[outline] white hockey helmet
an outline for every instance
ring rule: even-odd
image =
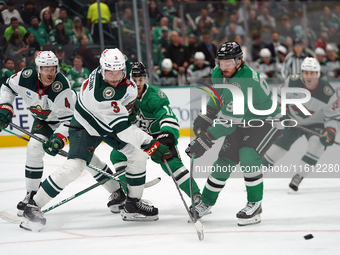
[[[260,57],[271,57],[271,53],[269,49],[265,48],[261,49],[260,53]]]
[[[119,49],[115,48],[116,49],[105,49],[102,53],[99,61],[100,63],[103,78],[105,81],[105,70],[110,71],[115,71],[122,70],[123,74],[121,80],[125,77],[126,69],[125,62],[125,58],[121,51]]]
[[[35,59],[36,68],[38,73],[39,75],[41,73],[41,67],[44,66],[55,66],[56,68],[56,70],[55,77],[59,71],[59,61],[55,54],[51,51],[40,51],[37,55]],[[40,80],[40,75],[37,76]]]
[[[316,55],[321,55],[325,56],[326,54],[324,49],[320,47],[317,47],[314,52]]]
[[[320,70],[321,68],[319,63],[317,59],[310,57],[306,57],[303,61],[301,65],[301,70],[310,71],[314,71],[318,73],[318,77],[320,77]]]
[[[169,69],[171,70],[173,65],[171,59],[167,58],[164,58],[161,65],[163,67],[161,68]]]
[[[203,52],[196,52],[194,56],[194,59],[197,60],[205,60],[205,54],[204,56]]]

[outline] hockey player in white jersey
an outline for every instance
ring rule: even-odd
[[[340,114],[339,107],[339,99],[332,86],[326,81],[320,79],[320,63],[314,58],[306,57],[301,65],[302,73],[289,76],[281,87],[294,87],[307,88],[311,93],[311,99],[304,105],[311,115],[306,117],[299,109],[295,109],[293,105],[289,105],[287,113],[289,118],[296,120],[298,124],[307,128],[320,134],[321,136],[312,135],[294,127],[285,128],[283,132],[283,136],[278,139],[267,152],[262,159],[262,164],[268,166],[272,166],[282,157],[289,151],[293,143],[300,137],[304,135],[308,141],[308,148],[300,163],[302,165],[309,165],[314,166],[317,162],[327,147],[332,145],[335,139],[337,130],[339,129]],[[289,186],[292,190],[297,191],[302,180],[309,172],[302,172],[293,176]],[[289,93],[286,98],[300,98],[305,95]],[[302,167],[302,170],[308,168]]]
[[[140,166],[138,162],[148,154],[156,160],[161,161],[163,157],[171,159],[171,153],[166,146],[162,145],[150,136],[129,123],[128,116],[137,95],[137,88],[135,84],[125,77],[125,60],[123,54],[117,49],[105,49],[102,54],[100,60],[100,66],[92,72],[89,78],[82,85],[75,107],[75,112],[70,124],[69,134],[70,148],[67,161],[46,179],[37,192],[29,202],[23,213],[24,219],[19,227],[29,230],[40,231],[47,221],[40,209],[57,195],[70,183],[80,176],[87,163],[91,162],[95,149],[103,140],[113,147],[124,141],[128,143],[120,150],[125,154],[130,156],[131,162],[126,169],[127,173],[137,176],[145,174],[145,166]],[[128,190],[124,210],[123,220],[158,220],[158,209],[141,201],[144,185],[136,185],[132,182],[128,182]],[[146,153],[138,148],[142,148]]]
[[[44,144],[31,138],[27,146],[27,151],[25,167],[26,188],[27,192],[25,198],[17,204],[18,216],[22,216],[24,210],[29,200],[37,191],[42,179],[44,164],[43,159],[45,152],[54,156],[64,147],[68,133],[68,126],[73,115],[76,98],[76,93],[72,91],[68,80],[64,75],[59,72],[58,64],[58,60],[54,53],[50,51],[41,51],[35,59],[36,67],[30,66],[11,76],[1,88],[0,107],[0,128],[5,128],[12,118],[14,113],[12,103],[16,95],[20,95],[35,118],[31,130],[32,133],[48,142]],[[91,164],[105,171],[112,173],[106,164],[100,161],[95,155],[92,159]],[[111,180],[102,185],[112,194],[117,188],[117,183]],[[88,168],[87,170],[94,176],[97,181],[101,181],[104,177],[95,171]]]

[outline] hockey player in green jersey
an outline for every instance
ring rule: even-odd
[[[177,118],[170,107],[170,103],[165,93],[156,87],[147,83],[147,72],[143,62],[134,62],[132,65],[132,69],[131,73],[132,79],[136,84],[138,89],[138,95],[135,104],[135,108],[137,116],[136,126],[155,138],[161,143],[167,145],[172,152],[173,159],[168,161],[169,166],[173,173],[180,188],[190,197],[190,191],[189,180],[190,176],[189,172],[182,162],[176,147],[178,143],[177,139],[179,138],[179,126]],[[113,150],[110,157],[112,163],[117,171],[121,171],[126,167],[127,159],[120,151]],[[196,200],[198,200],[200,195],[196,182],[193,182],[193,194]],[[160,162],[161,166],[165,173],[169,174],[164,162]],[[125,178],[129,178],[128,173]],[[108,205],[110,208],[110,201]]]
[[[50,51],[39,52],[35,60],[36,67],[30,66],[11,76],[1,88],[0,107],[0,129],[5,127],[11,119],[13,115],[13,110],[12,103],[16,95],[20,96],[24,99],[25,103],[35,118],[31,130],[32,133],[46,141],[45,145],[34,139],[31,138],[27,146],[27,151],[25,167],[26,187],[27,193],[24,199],[18,203],[17,207],[18,211],[18,216],[22,216],[24,210],[30,198],[37,192],[42,178],[44,166],[43,158],[47,152],[50,155],[55,156],[64,146],[69,133],[68,129],[65,125],[69,125],[74,111],[76,94],[71,89],[69,82],[65,76],[59,72],[58,64],[58,60],[54,53]],[[94,155],[92,159],[91,164],[106,171],[110,171],[107,165]],[[110,193],[114,192],[117,188],[117,183],[111,180],[102,185]],[[98,173],[88,168],[87,170],[99,181]]]
[[[230,169],[240,163],[244,178],[247,192],[247,203],[245,207],[237,213],[238,223],[241,226],[258,223],[261,221],[260,215],[262,211],[261,201],[263,196],[263,187],[261,167],[261,158],[281,132],[275,124],[265,123],[256,127],[231,125],[230,121],[236,122],[247,121],[253,119],[266,119],[271,116],[275,116],[281,113],[277,103],[274,111],[270,116],[266,115],[258,116],[252,113],[249,109],[247,103],[249,87],[253,90],[253,105],[256,110],[267,110],[271,108],[273,103],[271,98],[272,94],[265,81],[257,72],[245,65],[242,58],[243,54],[240,45],[235,42],[227,42],[222,44],[217,53],[217,60],[218,64],[214,69],[212,75],[212,80],[213,84],[228,84],[233,85],[242,90],[244,97],[244,114],[233,115],[233,108],[237,103],[230,90],[226,88],[216,88],[217,93],[222,99],[222,105],[215,105],[212,99],[208,102],[207,109],[207,114],[200,114],[194,121],[193,129],[197,137],[190,143],[186,151],[190,157],[194,154],[195,158],[201,157],[206,151],[212,147],[214,140],[225,136],[225,139],[217,159],[213,164],[216,169],[225,167],[226,171],[214,171],[209,175],[202,194],[200,203],[195,208],[199,218],[210,212],[211,208],[216,202],[219,195],[231,173]],[[219,125],[211,125],[219,112],[219,119],[224,121]]]
[[[95,149],[103,140],[111,146],[122,144],[121,151],[131,158],[126,169],[127,173],[139,179],[137,184],[127,178],[128,188],[126,201],[122,213],[123,220],[158,220],[158,209],[141,201],[145,180],[145,168],[141,167],[139,161],[149,155],[160,162],[162,158],[172,159],[171,151],[164,145],[136,127],[130,124],[128,117],[137,95],[137,88],[135,84],[125,77],[125,60],[123,54],[117,49],[105,49],[100,58],[100,66],[92,72],[89,78],[84,82],[78,95],[73,117],[70,124],[69,134],[70,148],[67,159],[62,166],[46,178],[37,192],[29,201],[23,213],[24,219],[19,227],[29,230],[40,231],[47,221],[40,209],[60,193],[66,186],[80,176],[87,164],[91,162]],[[57,153],[63,146],[53,146]]]
[[[300,170],[306,170],[294,175],[289,185],[292,190],[297,191],[300,183],[310,170],[309,166],[315,166],[327,147],[332,145],[335,139],[337,131],[339,128],[340,115],[339,108],[339,90],[335,91],[331,85],[326,81],[320,78],[320,63],[314,58],[307,57],[303,61],[301,65],[302,74],[293,74],[286,79],[281,88],[287,88],[291,87],[304,88],[308,89],[311,93],[311,99],[303,105],[312,115],[306,116],[298,109],[289,104],[287,114],[290,119],[294,119],[300,125],[320,134],[320,137],[305,132],[300,129],[292,127],[285,128],[283,131],[283,136],[279,138],[267,152],[262,159],[262,164],[266,166],[272,166],[289,151],[294,142],[302,136],[306,137],[308,141],[307,151],[300,161],[301,166]],[[302,98],[306,95],[288,93],[286,98]]]

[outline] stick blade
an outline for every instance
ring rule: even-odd
[[[12,223],[16,224],[20,224],[22,220],[20,217],[13,215],[10,214],[4,211],[1,211],[0,214],[0,218],[1,218],[6,221]]]
[[[194,225],[196,229],[199,240],[202,241],[204,238],[204,227],[202,223],[198,220],[194,223]]]

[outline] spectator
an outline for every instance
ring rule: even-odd
[[[262,77],[266,79],[271,78],[278,78],[277,75],[278,67],[277,69],[277,64],[276,60],[272,57],[270,50],[266,48],[263,48],[260,52],[260,57],[256,62],[256,71],[258,71],[260,73]]]
[[[26,0],[20,14],[21,14],[22,20],[23,20],[25,24],[31,24],[31,17],[36,16],[34,17],[39,17],[39,13],[35,7],[34,4],[33,0]]]
[[[326,48],[327,55],[328,59],[326,62],[327,77],[332,78],[338,78],[340,74],[340,59],[338,58],[336,53],[337,53],[338,50],[335,45],[334,47],[332,44],[328,44]]]
[[[210,63],[207,61],[205,61],[205,55],[201,52],[196,52],[194,56],[194,63],[190,65],[189,66],[187,72],[187,78],[190,83],[191,84],[195,84],[200,80],[204,79],[203,80],[204,83],[207,83],[205,79],[211,76],[211,72]]]
[[[202,7],[200,11],[200,15],[195,18],[195,22],[198,26],[198,24],[201,19],[204,23],[205,27],[205,29],[210,30],[214,23],[214,20],[209,16],[208,15],[208,9],[206,7]]]
[[[54,25],[52,17],[49,10],[45,10],[42,15],[42,19],[40,23],[39,24],[39,28],[41,28],[45,30],[48,35],[55,27],[54,26]]]
[[[249,17],[247,21],[248,25],[248,31],[250,35],[255,31],[258,32],[262,31],[261,30],[261,22],[258,18],[256,10],[253,9],[249,11]]]
[[[331,11],[329,7],[328,6],[324,6],[323,11],[323,15],[321,15],[320,20],[320,28],[322,29],[326,28],[328,31],[330,36],[334,37],[336,36],[338,31],[339,31],[340,21],[338,17],[333,13]]]
[[[153,31],[153,41],[155,42],[159,40],[163,35],[163,33],[162,29],[165,29],[165,27],[168,29],[168,33],[171,34],[172,29],[169,29],[169,19],[166,17],[162,17],[164,18],[161,18],[160,22],[160,26],[155,28]]]
[[[68,71],[72,68],[72,63],[65,58],[65,52],[62,47],[63,46],[60,46],[56,49],[55,54],[59,61],[59,66],[60,72],[61,72],[65,75],[66,75]]]
[[[20,71],[25,68],[26,68],[26,62],[23,60],[18,60],[15,66],[15,73],[19,72]]]
[[[4,48],[4,57],[7,58],[20,59],[24,59],[26,56],[28,52],[28,46],[25,46],[24,42],[22,42],[20,33],[17,31],[15,31],[11,36]]]
[[[63,26],[63,22],[60,20],[56,20],[55,25],[55,29],[50,32],[49,35],[49,39],[52,45],[60,45],[58,46],[69,44],[71,41],[70,34],[66,31],[65,30]]]
[[[303,60],[307,57],[306,53],[304,51],[304,45],[302,40],[296,37],[293,43],[293,51],[289,53],[286,57],[281,70],[281,78],[286,79],[289,75],[302,73],[301,72],[301,64]]]
[[[0,71],[1,75],[0,88],[2,84],[6,82],[5,81],[15,73],[15,63],[13,59],[11,58],[5,58],[4,63],[4,69],[3,67]]]
[[[39,46],[44,47],[42,46],[48,45],[50,44],[49,39],[49,37],[45,29],[39,27],[39,22],[37,17],[36,16],[32,16],[31,19],[31,28],[30,26],[27,30],[32,33],[39,44]]]
[[[171,59],[167,58],[164,58],[161,65],[161,68],[159,68],[155,71],[154,76],[154,85],[159,86],[177,86],[178,84],[178,75],[177,71],[172,69],[173,65]]]
[[[151,48],[151,53],[152,57],[153,67],[154,70],[158,68],[159,68],[164,57],[164,56],[162,53],[161,49],[158,44],[153,44],[152,41],[152,36],[150,36]],[[146,44],[146,37],[145,33],[142,32],[141,35],[141,51],[143,63],[145,63],[145,66],[147,69],[148,65],[147,57]]]
[[[158,37],[157,43],[160,47],[163,54],[165,53],[166,49],[170,43],[169,30],[167,26],[163,26],[161,27],[162,35],[159,39]]]
[[[27,56],[34,56],[35,52],[38,51],[38,52],[42,50],[42,48],[36,40],[35,42],[35,39],[34,34],[28,31],[24,36],[22,40],[28,48]]]
[[[216,13],[216,14],[213,25],[218,29],[219,33],[224,33],[224,30],[227,25],[229,22],[229,20],[227,16],[227,12],[223,9],[218,9]]]
[[[315,45],[317,38],[317,37],[313,30],[309,25],[309,20],[307,19],[301,18],[300,24],[299,24],[295,26],[294,27],[295,36],[301,39],[302,39],[307,35],[308,40],[308,44],[310,48],[314,48],[313,46]],[[305,27],[306,24],[306,29]]]
[[[19,22],[19,23],[23,24],[24,22],[21,17],[20,13],[15,8],[15,3],[13,0],[9,0],[7,3],[7,9],[3,10],[1,13],[3,20],[5,25],[9,25],[11,23],[11,19],[15,17]]]
[[[177,31],[180,37],[180,43],[185,44],[185,42],[183,42],[182,37],[183,39],[182,32],[182,20],[179,18],[175,18],[173,24],[174,22],[174,25],[173,30]],[[184,22],[184,34],[185,32],[184,37],[187,38],[188,38],[189,35],[193,34],[193,32]]]
[[[229,38],[233,38],[237,35],[239,35],[243,36],[245,33],[245,32],[242,26],[238,25],[235,23],[229,23],[227,27],[225,29],[225,35]]]
[[[268,8],[264,7],[262,10],[262,15],[258,16],[258,20],[260,21],[261,25],[261,36],[264,41],[270,40],[270,33],[274,30],[276,29],[276,23],[274,17],[271,16]]]
[[[45,8],[41,10],[40,15],[40,20],[43,20],[43,16],[45,11],[48,10],[50,14],[53,21],[55,21],[59,16],[59,14],[60,10],[58,6],[57,8],[57,3],[53,1],[51,2],[50,2],[49,6],[48,6]]]
[[[327,32],[326,31],[322,31],[320,34],[320,38],[316,41],[316,47],[320,47],[324,49],[324,51],[326,51],[326,47],[329,42],[329,37]]]
[[[14,31],[18,31],[22,38],[26,33],[27,32],[26,30],[23,26],[19,26],[19,22],[17,18],[16,17],[12,17],[14,18],[11,18],[10,26],[9,27],[5,29],[4,36],[7,42],[9,40],[11,36],[14,32]]]
[[[194,63],[194,56],[197,51],[197,47],[198,47],[197,43],[197,39],[195,35],[194,34],[190,34],[192,35],[189,35],[188,39],[188,43],[186,45],[189,56],[190,56],[189,63],[190,64]]]
[[[88,9],[87,20],[87,27],[90,32],[91,30],[91,34],[94,41],[94,43],[99,43],[99,32],[98,19],[99,21],[98,12],[98,6],[96,0],[92,0],[92,4],[90,5]],[[103,30],[107,32],[108,33],[110,33],[110,29],[109,25],[111,18],[111,14],[110,10],[108,6],[104,1],[105,0],[101,0],[100,3],[100,11],[101,13]],[[110,39],[105,33],[104,36],[104,40],[108,42]]]
[[[266,45],[266,49],[267,48],[271,51],[271,55],[275,58],[276,58],[277,52],[277,48],[280,46],[286,47],[286,45],[280,42],[280,35],[277,31],[273,31],[271,34],[271,41],[270,43]]]
[[[95,58],[93,53],[90,48],[86,47],[89,45],[89,40],[87,36],[85,35],[83,35],[78,38],[78,40],[80,45],[77,50],[77,53],[75,54],[82,56],[83,58],[84,67],[88,68],[90,71],[91,72],[96,68],[98,67],[98,59]]]
[[[89,44],[93,44],[93,40],[91,35],[88,29],[87,28],[83,26],[81,19],[77,16],[75,16],[73,20],[74,24],[74,29],[73,29],[75,37],[78,38],[80,36],[85,35],[87,36],[89,40]],[[76,43],[77,44],[79,44],[78,40]]]
[[[327,75],[327,65],[326,67],[327,58],[325,56],[326,54],[323,48],[317,47],[314,52],[319,63],[321,68],[320,72],[320,76],[323,77]]]
[[[159,26],[161,18],[163,17],[162,13],[158,10],[157,4],[155,0],[153,0],[149,2],[149,12],[150,26],[154,27]]]
[[[171,60],[173,64],[173,69],[175,69],[178,73],[178,85],[185,85],[186,83],[186,78],[185,76],[187,67],[189,66],[189,61],[190,57],[186,48],[184,45],[179,43],[179,39],[180,39],[177,31],[172,31],[171,34],[170,39],[171,37],[171,42],[169,46],[168,46],[164,55],[166,59],[167,58],[171,59]]]
[[[265,42],[264,44],[262,41],[262,40],[261,36],[259,32],[254,32],[252,36],[252,43],[251,54],[252,60],[253,62],[260,58],[259,52],[260,52],[262,48],[266,48]]]
[[[63,26],[66,32],[71,33],[74,27],[74,24],[72,20],[68,18],[67,14],[67,10],[65,8],[61,8],[60,10],[58,19],[57,18],[54,22],[55,25],[58,20],[62,20]]]
[[[210,63],[210,67],[213,68],[215,67],[215,58],[217,50],[216,46],[210,42],[210,33],[207,31],[205,31],[202,36],[203,37],[203,41],[198,45],[197,50],[198,51],[203,52],[205,56],[205,60],[206,60]]]
[[[168,18],[170,22],[172,22],[175,16],[176,18],[177,16],[177,10],[173,5],[173,1],[171,0],[167,0],[165,1],[165,5],[162,9],[161,12],[163,16]]]
[[[68,71],[66,75],[69,80],[71,85],[73,89],[80,89],[81,86],[84,81],[89,77],[90,73],[90,72],[87,68],[83,67],[83,60],[82,56],[78,55],[77,54],[74,58],[73,63],[73,67]]]
[[[283,15],[281,19],[281,24],[277,26],[277,31],[280,31],[280,35],[284,37],[285,38],[287,37],[294,38],[296,37],[295,34],[294,30],[291,24],[289,17],[287,15]],[[302,39],[301,37],[300,39]]]

